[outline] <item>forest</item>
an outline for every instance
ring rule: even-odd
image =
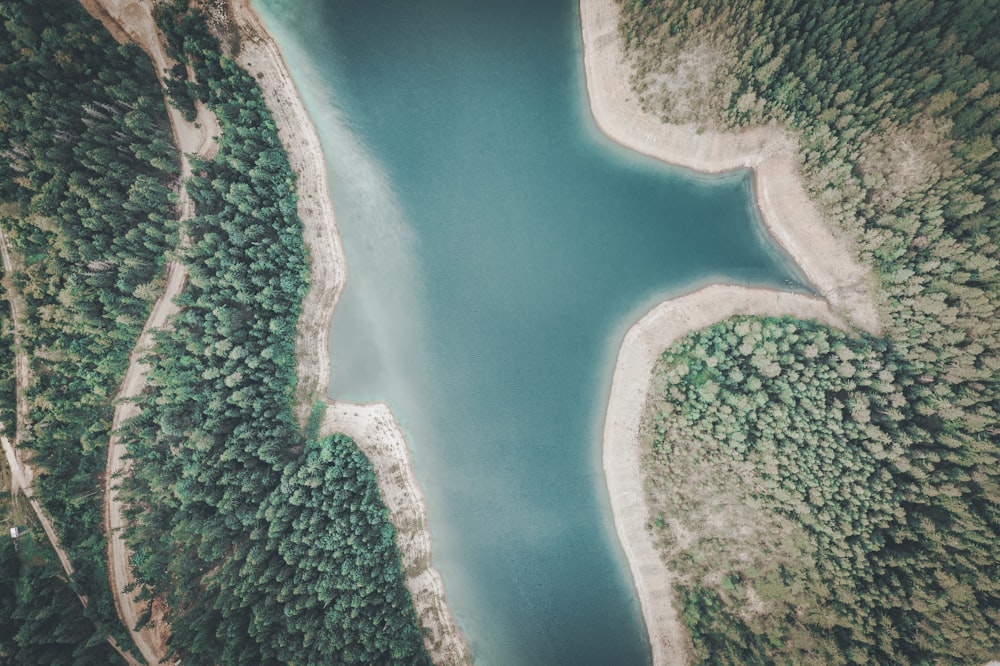
[[[696,663],[981,663],[1000,655],[1000,429],[997,223],[1000,218],[1000,5],[995,2],[958,3],[929,0],[812,3],[800,1],[625,0],[620,31],[636,64],[634,84],[645,106],[666,120],[725,130],[775,122],[795,130],[800,138],[801,174],[826,217],[854,242],[862,260],[874,269],[884,333],[877,337],[833,331],[813,323],[767,319],[733,319],[687,337],[667,350],[656,375],[657,389],[646,423],[646,474],[652,529],[669,567],[681,573],[676,592]],[[691,63],[708,73],[711,82],[696,89]],[[734,519],[743,529],[718,529]],[[690,90],[699,103],[680,103]]]
[[[35,666],[39,664],[90,666],[102,666],[121,662],[121,658],[87,617],[78,599],[63,579],[63,571],[30,509],[22,510],[18,505],[19,499],[5,497],[0,502],[0,511],[12,525],[16,525],[23,531],[17,542],[5,537],[0,544],[0,663],[16,666]]]
[[[379,495],[372,466],[352,441],[340,435],[322,437],[316,432],[324,410],[319,403],[304,429],[295,420],[295,329],[308,283],[308,260],[296,207],[295,179],[259,87],[211,33],[202,14],[183,1],[158,5],[157,18],[167,40],[170,56],[194,72],[193,80],[173,83],[206,104],[217,117],[221,130],[218,153],[210,160],[192,159],[193,176],[185,185],[196,206],[196,216],[184,223],[190,242],[179,251],[190,277],[178,303],[182,309],[158,337],[140,414],[122,428],[134,471],[125,480],[131,524],[127,534],[143,599],[164,598],[170,608],[170,654],[188,663],[429,663],[395,545],[395,533]]]
[[[5,432],[28,450],[37,473],[35,489],[73,560],[77,575],[67,585],[90,600],[85,614],[98,625],[98,641],[109,634],[128,645],[128,637],[117,618],[107,580],[101,488],[113,400],[133,346],[155,296],[165,251],[176,243],[173,185],[178,166],[159,86],[148,59],[137,47],[121,47],[78,4],[48,0],[0,2],[0,222],[10,245],[15,271],[4,277],[8,297],[18,297],[22,345],[30,365],[30,383],[26,388],[28,414],[18,433],[12,405],[3,404]],[[49,570],[41,587],[19,585],[17,612],[27,618],[44,611],[60,583]],[[69,654],[57,660],[54,646],[45,659],[14,663],[69,663]],[[32,577],[43,570],[22,559],[20,571]],[[4,335],[10,335],[9,309],[5,311]],[[9,338],[5,338],[3,357],[11,360]],[[67,587],[61,594],[80,606]],[[6,382],[12,365],[4,365]],[[43,641],[43,635],[25,639]]]
[[[139,416],[122,427],[134,472],[122,480],[129,505],[129,541],[141,599],[164,599],[171,631],[170,656],[197,663],[428,663],[388,517],[370,463],[346,436],[320,436],[321,404],[305,428],[293,418],[295,328],[308,281],[308,259],[296,210],[295,179],[259,89],[185,2],[160,3],[156,13],[176,61],[163,91],[146,55],[135,46],[121,46],[75,2],[20,0],[0,4],[0,219],[16,269],[4,277],[5,297],[19,299],[18,322],[30,368],[27,417],[16,434],[37,473],[35,488],[72,558],[77,573],[67,581],[37,528],[16,548],[6,539],[2,553],[0,660],[4,663],[115,663],[107,636],[126,646],[130,640],[117,618],[107,580],[101,500],[113,399],[151,304],[162,291],[165,257],[176,252],[190,271],[180,310],[148,356],[152,369]],[[193,160],[193,178],[181,184],[163,96],[189,115],[196,100],[204,101],[220,121],[219,151],[211,160]],[[8,436],[16,433],[11,323],[6,307],[0,322],[0,357],[9,360],[0,382],[0,408]],[[175,191],[185,185],[197,209],[183,231],[190,242],[179,247]],[[32,517],[13,504],[3,506],[8,523],[29,526]],[[88,597],[85,610],[74,593]]]

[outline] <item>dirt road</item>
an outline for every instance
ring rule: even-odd
[[[37,499],[33,497],[33,470],[22,458],[22,452],[19,446],[21,437],[26,430],[26,422],[28,410],[26,392],[30,379],[28,360],[21,342],[21,314],[19,310],[19,295],[8,283],[7,292],[11,312],[15,354],[16,396],[16,436],[13,442],[5,435],[0,435],[0,439],[11,470],[12,493],[19,489],[23,492],[37,516],[67,575],[71,577],[75,571],[67,554],[62,548],[53,526]],[[0,228],[0,250],[5,276],[11,276],[15,270],[4,231]],[[81,602],[85,607],[87,603],[86,597],[80,597]],[[0,423],[0,431],[6,430]]]
[[[131,553],[122,536],[124,524],[123,507],[115,492],[118,475],[126,469],[126,449],[116,434],[111,435],[105,477],[105,523],[108,534],[108,556],[109,578],[119,615],[144,658],[151,663],[157,663],[165,656],[169,627],[164,618],[162,604],[154,604],[152,625],[135,632],[135,626],[146,607],[138,603],[124,590],[134,579],[129,565]],[[178,310],[173,300],[183,289],[188,274],[181,261],[173,260],[167,266],[167,284],[164,292],[156,302],[131,354],[129,366],[118,393],[111,431],[116,433],[123,422],[138,413],[138,406],[132,401],[144,388],[149,366],[139,361],[151,348],[153,331],[164,327],[169,316]],[[135,42],[148,54],[162,84],[167,73],[168,61],[161,36],[152,17],[152,3],[148,0],[139,2],[127,0],[81,0],[82,4],[93,16],[101,21],[119,42]],[[176,145],[181,155],[181,172],[177,209],[178,219],[181,224],[181,243],[186,242],[182,222],[194,215],[194,207],[183,185],[190,175],[189,153],[210,159],[218,148],[214,138],[220,133],[215,116],[199,102],[196,122],[190,123],[168,103],[167,110]]]
[[[0,435],[0,441],[11,472],[11,491],[14,495],[19,489],[26,497],[67,576],[71,578],[75,571],[68,555],[62,547],[53,525],[38,500],[33,494],[33,472],[29,464],[23,460],[18,439],[25,431],[28,408],[26,395],[26,391],[30,377],[28,360],[21,343],[19,296],[8,284],[8,300],[11,310],[15,354],[17,434],[13,443],[6,435]],[[6,237],[0,228],[0,249],[5,275],[12,275],[14,268]],[[123,658],[128,664],[138,666],[139,662],[130,655],[122,651],[113,637],[107,636],[108,642]],[[89,601],[86,596],[76,595],[85,608]],[[6,430],[4,424],[0,424],[0,431]]]
[[[30,367],[21,343],[20,324],[20,294],[14,289],[9,276],[13,275],[16,268],[12,260],[4,231],[0,228],[0,253],[6,278],[6,292],[11,313],[15,354],[16,408],[16,432],[14,444],[12,448],[21,478],[20,487],[30,489],[33,478],[33,473],[29,465],[24,464],[19,446],[22,433],[26,432],[28,410],[26,396],[26,391],[30,381]]]

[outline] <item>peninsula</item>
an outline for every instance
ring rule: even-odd
[[[699,132],[695,126],[668,125],[642,109],[630,85],[632,72],[619,36],[619,9],[615,0],[581,0],[580,9],[588,94],[596,123],[613,141],[672,164],[707,172],[719,172],[739,168],[754,168],[757,203],[768,230],[790,253],[823,297],[819,298],[726,285],[715,285],[659,305],[635,323],[625,336],[616,365],[604,428],[603,463],[618,534],[632,571],[649,635],[655,664],[685,664],[684,631],[673,605],[673,578],[653,546],[646,527],[649,518],[640,481],[639,427],[651,388],[653,365],[665,348],[685,334],[739,313],[817,319],[842,328],[850,323],[875,333],[879,328],[877,311],[868,284],[867,270],[858,264],[845,243],[834,235],[808,197],[796,169],[796,142],[788,132],[769,126],[736,133]]]
[[[656,663],[742,663],[749,659],[856,663],[899,659],[980,662],[996,658],[998,586],[990,580],[998,527],[982,508],[995,507],[996,439],[992,381],[998,344],[995,200],[974,182],[996,182],[995,139],[984,138],[996,124],[994,101],[981,100],[996,61],[975,59],[991,49],[986,17],[952,14],[943,5],[883,7],[873,26],[858,6],[827,9],[823,34],[809,32],[820,16],[735,5],[724,10],[693,2],[637,6],[597,1],[580,3],[591,108],[600,127],[618,142],[672,163],[708,171],[744,166],[754,168],[758,205],[766,226],[807,274],[820,299],[717,285],[660,305],[631,328],[619,354],[605,426],[604,463],[617,527],[643,606]],[[915,48],[885,51],[860,32],[845,44],[835,37],[862,25]],[[742,491],[774,533],[733,522]],[[867,96],[873,89],[897,97],[891,106]],[[710,484],[700,491],[684,481],[698,475]],[[804,146],[778,127],[793,124]],[[926,28],[935,34],[930,43],[913,36]],[[738,490],[726,498],[706,496],[726,488]],[[929,99],[906,93],[923,84]],[[711,128],[743,128],[725,135]],[[962,266],[957,283],[947,276]],[[963,579],[977,592],[965,595]]]

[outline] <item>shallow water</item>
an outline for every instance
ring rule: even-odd
[[[600,463],[600,433],[615,356],[627,326],[658,301],[714,279],[805,290],[804,277],[762,231],[747,170],[711,178],[664,165],[613,145],[595,130],[586,103],[576,4],[571,0],[369,0],[260,0],[254,3],[278,40],[321,135],[331,177],[331,190],[350,270],[349,284],[333,319],[331,395],[345,400],[387,400],[408,434],[418,478],[427,496],[435,562],[443,577],[449,602],[480,664],[645,664],[650,650],[633,586],[613,528]]]

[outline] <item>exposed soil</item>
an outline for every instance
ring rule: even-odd
[[[71,560],[63,548],[51,521],[38,500],[34,496],[33,481],[34,473],[16,439],[14,443],[5,435],[0,435],[0,441],[10,469],[12,495],[20,490],[26,497],[68,578],[73,577],[74,571]],[[26,390],[30,377],[28,360],[21,342],[19,303],[20,297],[8,283],[7,290],[11,311],[15,353],[17,438],[25,431],[28,408]],[[0,249],[5,275],[10,276],[15,268],[10,254],[6,236],[0,228]],[[122,657],[128,664],[138,666],[139,662],[121,649],[113,637],[108,636],[107,641]],[[85,608],[88,604],[88,597],[77,594],[78,599]],[[0,424],[0,431],[4,430],[4,424]]]
[[[346,282],[347,270],[329,196],[322,148],[274,42],[250,8],[244,2],[232,2],[230,12],[241,33],[239,63],[259,80],[298,179],[299,213],[305,224],[305,239],[311,255],[311,289],[306,297],[296,339],[299,362],[299,383],[295,413],[303,424],[316,399],[325,399],[329,374],[328,335],[333,309]],[[385,404],[358,406],[331,402],[324,431],[351,434],[376,466],[381,491],[396,529],[407,573],[407,581],[425,631],[425,643],[436,664],[469,663],[467,647],[445,603],[440,577],[430,565],[430,539],[422,496],[411,471],[405,438]],[[149,0],[82,0],[89,11],[103,22],[117,39],[127,38],[139,44],[150,55],[162,80],[167,64],[164,47],[151,17]],[[144,608],[119,590],[132,581],[128,549],[120,536],[122,524],[121,506],[111,489],[112,475],[123,467],[124,447],[112,436],[108,464],[107,521],[109,532],[109,571],[123,623],[132,628]],[[166,293],[157,301],[133,354],[120,393],[113,428],[135,413],[137,406],[122,400],[137,395],[144,385],[147,367],[137,361],[150,344],[149,332],[164,325],[174,306],[172,301],[182,288],[187,274],[178,261],[169,265]],[[211,113],[200,107],[196,124],[186,123],[177,111],[169,108],[175,139],[181,152],[212,156],[219,127]],[[162,604],[158,613],[154,612],[154,626],[132,635],[144,656],[153,663],[165,654],[169,627],[162,616]],[[192,214],[181,189],[181,220]],[[187,159],[183,160],[182,176],[189,174]]]

